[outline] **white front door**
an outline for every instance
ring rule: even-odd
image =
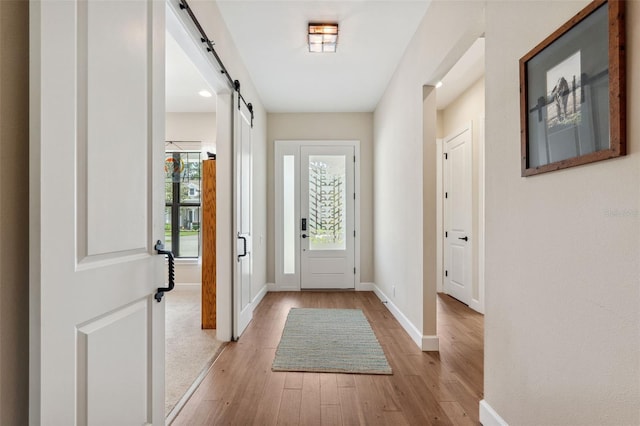
[[[355,199],[354,172],[354,146],[302,146],[300,152],[300,189],[300,213],[301,285],[301,289],[355,289],[354,245],[355,241],[354,207]]]
[[[252,128],[251,113],[236,91],[234,95],[234,145],[236,162],[235,163],[235,188],[236,216],[235,220],[237,241],[236,246],[236,272],[234,276],[233,308],[234,312],[234,339],[238,339],[252,319],[251,292],[252,270],[252,241],[251,230],[252,212],[251,208],[252,174]]]
[[[472,295],[471,270],[471,254],[472,246],[471,235],[472,213],[471,170],[472,150],[471,129],[467,128],[461,132],[445,139],[444,148],[445,155],[444,168],[444,215],[445,225],[444,260],[445,269],[444,292],[467,304],[471,303]]]
[[[164,286],[167,275],[164,256],[157,255],[154,246],[163,236],[164,59],[165,3],[151,0],[128,1],[72,0],[68,1],[35,1],[30,4],[30,207],[30,423],[46,425],[123,425],[164,424],[164,299],[155,301],[156,289]]]

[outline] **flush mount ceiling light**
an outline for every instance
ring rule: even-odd
[[[208,98],[208,97],[212,97],[212,93],[207,90],[202,90],[199,92],[198,93],[200,96]]]
[[[313,23],[308,23],[308,40],[309,52],[316,53],[322,53],[326,52],[335,53],[336,51],[338,35],[338,24],[334,23],[329,24]]]

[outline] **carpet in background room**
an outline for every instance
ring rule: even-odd
[[[165,358],[165,416],[169,413],[204,369],[208,369],[215,358],[222,348],[223,344],[216,340],[216,330],[201,330],[201,287],[197,285],[177,285],[173,291],[166,293],[166,335]]]

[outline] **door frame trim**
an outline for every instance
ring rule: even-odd
[[[354,226],[356,234],[354,244],[354,263],[356,270],[354,277],[354,286],[357,291],[360,286],[361,269],[360,264],[360,237],[361,181],[360,177],[361,167],[360,140],[274,140],[274,216],[273,223],[275,234],[275,284],[269,291],[301,291],[301,275],[299,259],[300,255],[298,249],[297,254],[297,282],[284,284],[281,270],[283,242],[282,235],[283,231],[282,212],[282,192],[279,184],[282,178],[280,172],[282,168],[282,151],[288,148],[297,149],[297,155],[299,160],[301,146],[337,146],[346,145],[353,146],[356,159],[354,173],[354,183],[356,195],[354,206]]]
[[[437,138],[436,141],[436,230],[436,279],[436,291],[440,293],[444,292],[444,199],[443,195],[444,191],[444,138]]]
[[[485,116],[483,112],[478,118],[478,163],[477,167],[478,173],[478,230],[477,234],[478,244],[478,251],[477,255],[478,261],[478,275],[477,279],[478,287],[478,299],[472,298],[470,307],[484,315],[485,309],[484,301],[485,293],[485,225],[486,221],[485,216],[485,184],[486,180],[485,145]]]
[[[222,341],[230,341],[233,335],[232,312],[233,305],[232,290],[235,271],[235,264],[233,255],[236,238],[233,232],[235,209],[233,198],[234,185],[233,164],[234,160],[233,127],[233,91],[212,56],[202,49],[201,35],[195,28],[189,17],[179,8],[179,4],[169,0],[165,0],[164,4],[167,9],[165,26],[167,30],[184,51],[216,94],[217,99],[216,114],[216,151],[217,155],[216,170],[217,205],[216,224],[217,233],[216,238],[216,314],[217,319],[216,338]]]

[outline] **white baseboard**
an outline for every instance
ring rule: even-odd
[[[422,342],[421,347],[422,351],[435,351],[435,352],[439,351],[439,340],[438,336],[434,335],[423,335],[422,338]]]
[[[288,286],[279,286],[274,283],[267,283],[266,287],[268,292],[273,292],[294,291],[300,291],[300,287]]]
[[[375,287],[374,283],[370,282],[362,282],[357,284],[356,285],[355,290],[358,291],[374,291],[374,287]]]
[[[255,309],[267,293],[268,288],[268,284],[265,284],[253,299],[251,303],[251,311],[254,311]]]
[[[374,288],[373,290],[380,300],[385,304],[387,308],[399,322],[415,343],[418,347],[422,348],[422,334],[419,330],[397,307],[382,291],[379,287],[374,284]]]
[[[479,313],[484,314],[484,310],[482,305],[479,300],[473,299],[472,297],[469,307]]]
[[[422,334],[418,328],[405,316],[402,312],[382,291],[382,290],[373,283],[373,290],[380,300],[385,304],[387,308],[394,316],[416,344],[422,351],[439,351],[439,338],[434,335],[427,336]]]
[[[177,287],[201,287],[201,283],[188,283],[176,282],[175,285]]]
[[[288,286],[278,286],[274,283],[267,283],[266,285],[267,291],[271,292],[292,291],[301,291],[300,287]],[[365,282],[356,284],[355,289],[357,291],[374,291],[375,284],[370,282]]]
[[[494,409],[483,399],[479,404],[479,417],[480,423],[484,426],[508,426],[508,423],[502,419]]]

